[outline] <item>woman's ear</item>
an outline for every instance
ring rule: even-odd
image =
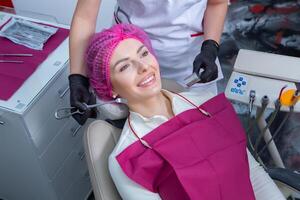
[[[112,91],[112,96],[114,99],[117,98],[118,94],[116,92]]]

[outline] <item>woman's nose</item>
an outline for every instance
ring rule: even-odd
[[[141,73],[145,72],[145,70],[146,72],[149,66],[147,63],[141,61],[137,61],[138,72]]]

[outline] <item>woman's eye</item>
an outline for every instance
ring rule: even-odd
[[[146,50],[146,52],[145,50],[142,54],[142,57],[146,57],[149,53],[150,52]]]
[[[122,72],[128,68],[129,66],[129,64],[125,64],[127,65],[123,65],[120,69],[119,71]]]

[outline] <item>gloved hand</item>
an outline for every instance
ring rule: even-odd
[[[91,104],[95,104],[96,102],[96,98],[94,94],[89,92],[89,83],[88,78],[82,75],[78,74],[72,74],[67,78],[69,79],[70,95],[70,105],[75,108],[72,112],[78,109],[83,112],[85,113],[81,114],[76,114],[72,115],[73,118],[81,125],[82,125],[86,122],[88,118],[96,118],[97,116],[96,108],[90,109],[86,107],[83,103],[85,103],[89,105]]]
[[[218,54],[219,48],[219,46],[217,42],[213,40],[205,40],[202,44],[201,51],[196,57],[193,63],[193,72],[197,73],[200,77],[201,79],[200,83],[204,83],[209,82],[217,78],[218,76],[218,68],[215,62],[216,59]],[[200,75],[200,70],[201,68],[205,71]]]

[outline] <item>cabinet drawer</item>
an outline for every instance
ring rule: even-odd
[[[82,141],[83,129],[73,118],[70,118],[66,124],[56,137],[55,137],[42,155],[41,157],[41,161],[45,168],[49,178],[52,179],[55,174],[64,161],[77,144]]]
[[[87,170],[85,175],[83,176],[72,185],[71,186],[65,193],[63,196],[62,200],[82,200],[87,199],[88,195],[91,193],[92,189],[92,188],[88,174],[88,170]]]
[[[83,150],[83,146],[81,140],[80,142],[81,146],[72,152],[68,157],[63,164],[63,165],[55,176],[52,182],[52,184],[57,194],[57,196],[61,198],[62,196],[67,190],[69,188],[78,180],[82,177],[86,175],[88,168],[84,157],[82,156],[84,152]]]
[[[55,119],[54,114],[56,109],[60,107],[64,107],[69,106],[69,93],[67,79],[67,72],[65,68],[64,70],[54,82],[55,84],[49,85],[37,102],[35,102],[31,109],[25,116],[24,120],[27,125],[29,133],[29,137],[31,138],[33,143],[38,150],[39,155],[45,148],[49,143],[53,137],[57,134],[59,129],[66,123],[67,119],[63,120],[59,120]]]
[[[45,152],[48,147],[54,138],[60,133],[63,128],[72,118],[73,117],[63,119],[61,120],[57,120],[54,115],[56,109],[58,108],[65,107],[68,101],[66,98],[65,100],[56,106],[48,115],[48,119],[41,124],[40,127],[41,127],[38,131],[31,133],[30,132],[31,137],[34,142],[37,152],[38,155],[40,155],[44,152]]]

